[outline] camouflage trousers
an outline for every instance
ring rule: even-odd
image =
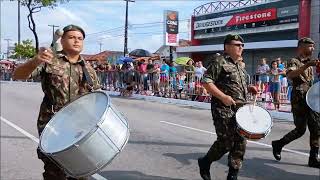
[[[284,136],[284,137],[280,139],[280,142],[284,145],[288,144],[293,141],[303,136],[306,130],[307,126],[310,132],[310,147],[314,147],[319,148],[320,128],[320,113],[313,111],[306,105],[302,105],[295,107],[295,105],[292,106],[292,111],[294,120],[295,128]]]
[[[213,116],[215,129],[217,135],[217,139],[208,151],[206,156],[208,157],[210,162],[219,160],[222,156],[228,152],[229,152],[228,159],[228,166],[233,168],[236,169],[240,169],[242,166],[243,158],[245,153],[246,145],[246,139],[245,139],[238,134],[236,130],[236,124],[235,117],[233,114],[232,117],[228,118],[224,118]]]
[[[41,152],[39,148],[37,150],[38,158],[42,160],[44,164],[44,168],[43,177],[44,180],[86,180],[89,178],[77,178],[67,177],[67,176],[63,170],[55,164],[52,160],[47,157]]]

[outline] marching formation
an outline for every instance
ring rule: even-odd
[[[61,42],[61,48],[53,43],[51,48],[41,48],[35,57],[16,68],[13,74],[13,79],[20,80],[28,79],[31,75],[40,77],[44,97],[40,109],[37,124],[41,147],[37,149],[38,156],[44,163],[44,171],[43,176],[44,180],[86,179],[111,162],[114,157],[119,153],[129,138],[127,122],[108,101],[109,97],[103,92],[96,73],[92,66],[82,58],[80,54],[83,49],[83,42],[86,34],[81,27],[74,25],[68,25],[58,34]],[[201,177],[205,180],[211,180],[210,169],[211,164],[218,160],[228,152],[228,170],[227,180],[236,180],[243,163],[247,140],[260,140],[269,134],[272,126],[272,118],[266,110],[256,105],[256,101],[259,90],[254,86],[247,85],[247,73],[243,64],[242,54],[244,49],[245,41],[239,34],[228,34],[224,40],[224,54],[213,56],[207,69],[200,81],[204,88],[211,96],[211,112],[217,138],[204,157],[199,157],[198,162]],[[315,43],[311,38],[303,38],[298,41],[297,50],[297,57],[292,58],[284,75],[293,82],[293,87],[291,99],[292,111],[296,128],[280,139],[272,141],[273,154],[276,160],[281,160],[281,151],[283,147],[303,135],[308,127],[310,134],[310,154],[308,165],[313,168],[320,168],[320,162],[318,158],[320,131],[320,114],[317,110],[319,103],[315,104],[306,100],[309,89],[313,86],[313,67],[320,68],[320,61],[311,59]],[[77,147],[74,153],[53,158],[50,154],[65,152],[70,149],[56,139],[62,135]],[[94,153],[90,152],[91,146],[100,146],[102,150],[109,149],[114,153],[106,154],[102,157],[97,157]],[[107,137],[102,142],[103,137],[97,138],[92,136],[97,130]],[[79,117],[73,115],[74,108],[81,112],[83,116]],[[93,139],[90,143],[86,143],[86,147],[81,147],[82,143],[89,139]],[[106,122],[105,118],[99,117],[113,116],[112,121]],[[72,120],[73,125],[67,130],[63,124],[69,124]],[[93,113],[96,118],[94,124],[89,120]],[[90,105],[88,109],[80,108],[83,103]],[[249,94],[253,96],[253,101],[248,101]],[[253,126],[258,127],[257,131],[249,128]],[[51,146],[56,152],[48,152]],[[319,101],[319,89],[316,95]],[[106,107],[102,109],[94,107]],[[57,127],[52,126],[59,123]],[[81,148],[81,152],[76,150]]]

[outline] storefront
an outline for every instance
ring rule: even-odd
[[[223,44],[224,36],[230,33],[236,33],[241,35],[245,41],[245,45],[244,58],[248,73],[253,74],[258,63],[261,58],[267,58],[270,62],[275,58],[280,57],[285,61],[291,57],[295,56],[295,48],[300,37],[310,36],[310,32],[311,0],[287,0],[265,1],[260,1],[246,0],[248,1],[218,2],[208,3],[195,9],[194,14],[191,18],[191,36],[192,46],[186,47],[181,47],[177,48],[177,52],[178,56],[188,56],[197,61],[202,60],[206,66],[214,53],[221,53],[223,50]]]

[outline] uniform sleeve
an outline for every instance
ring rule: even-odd
[[[38,79],[40,79],[41,75],[45,70],[45,63],[40,64],[32,73],[31,73],[29,78]]]
[[[296,60],[295,59],[291,59],[288,64],[288,65],[286,73],[287,74],[290,72],[298,69],[297,63],[295,62]]]
[[[215,83],[215,82],[218,78],[222,68],[221,64],[220,63],[219,64],[217,60],[213,60],[208,67],[206,72],[204,74],[202,81],[202,83]]]
[[[86,68],[88,69],[91,79],[92,77],[93,85],[93,89],[96,90],[101,88],[99,80],[95,71],[91,65],[90,64],[86,64]]]

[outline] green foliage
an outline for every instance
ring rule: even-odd
[[[17,58],[21,57],[22,58],[31,58],[36,54],[36,50],[32,43],[32,40],[26,39],[28,40],[21,41],[23,42],[19,44],[15,43],[14,53],[13,53],[12,57],[17,59]]]
[[[41,8],[45,7],[49,8],[53,8],[59,5],[57,4],[60,3],[68,2],[70,0],[20,0],[20,2],[22,6],[26,6],[28,9],[29,13],[27,16],[28,22],[28,26],[29,28],[32,32],[34,36],[36,51],[37,53],[39,49],[39,41],[38,36],[36,30],[36,23],[33,17],[35,13],[37,13],[41,11]]]

